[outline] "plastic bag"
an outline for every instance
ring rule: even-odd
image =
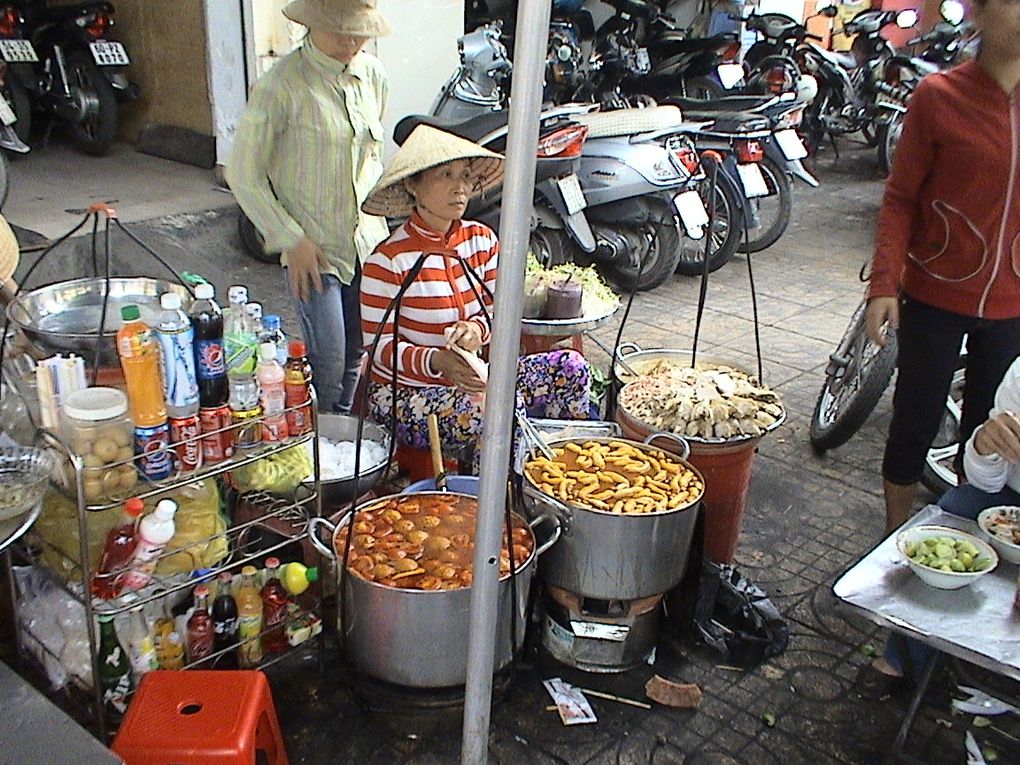
[[[197,569],[213,567],[228,554],[228,541],[225,533],[227,524],[220,512],[220,496],[214,480],[202,480],[146,499],[146,509],[151,512],[161,499],[173,499],[179,506],[175,518],[175,534],[166,547],[166,554],[158,563],[156,573],[161,576],[189,573]]]
[[[58,491],[50,490],[44,497],[42,511],[31,532],[40,536],[47,544],[42,547],[39,558],[44,565],[65,580],[80,580],[81,574],[80,565],[79,522],[76,504]],[[95,570],[100,560],[108,531],[118,522],[122,512],[120,507],[114,507],[107,510],[87,513],[88,570]]]
[[[266,491],[276,494],[290,494],[313,472],[312,460],[304,444],[298,444],[266,457],[256,462],[234,470],[231,474],[234,486],[241,492],[254,491]]]
[[[782,654],[788,645],[790,628],[761,588],[742,577],[736,568],[706,561],[702,569],[694,618],[695,633],[701,641],[720,654],[728,664],[745,668],[750,668],[769,658]]]

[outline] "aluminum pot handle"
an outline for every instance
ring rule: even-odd
[[[651,433],[643,442],[646,445],[651,445],[656,439],[664,438],[676,442],[682,448],[681,458],[686,460],[690,454],[690,449],[689,442],[680,436],[672,433],[663,432]]]
[[[559,518],[548,514],[543,514],[531,520],[528,524],[533,531],[542,523],[547,522],[554,524],[554,529],[550,538],[542,544],[537,547],[535,552],[536,556],[540,556],[556,543],[559,539],[562,533],[562,525]]]
[[[336,563],[336,554],[331,548],[322,543],[319,537],[319,527],[324,527],[328,529],[330,536],[334,534],[339,524],[335,525],[326,519],[321,517],[313,517],[309,519],[307,527],[307,533],[309,540],[318,551]]]
[[[617,347],[616,355],[618,359],[623,360],[636,353],[642,352],[643,349],[637,343],[626,341],[619,344]]]

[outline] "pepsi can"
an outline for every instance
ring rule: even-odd
[[[160,480],[170,477],[172,470],[172,463],[170,447],[170,427],[167,422],[157,426],[135,428],[135,454],[138,458],[136,462],[138,469],[144,478],[151,481]]]

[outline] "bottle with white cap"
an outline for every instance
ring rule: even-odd
[[[139,524],[138,541],[129,569],[122,579],[123,586],[133,590],[141,589],[150,582],[160,555],[175,533],[174,517],[178,508],[177,503],[169,499],[159,501],[155,510],[143,518]]]
[[[228,289],[229,306],[224,313],[224,339],[227,374],[231,377],[250,373],[256,368],[256,354],[255,341],[251,336],[246,308],[248,301],[248,292],[246,287],[235,285]]]
[[[191,417],[198,413],[199,397],[194,354],[194,330],[188,315],[183,312],[180,295],[169,291],[160,297],[161,310],[154,327],[156,338],[160,346],[162,375],[167,412],[171,418],[180,419]]]

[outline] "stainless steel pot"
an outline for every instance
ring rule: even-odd
[[[529,516],[538,519],[552,515],[559,519],[562,535],[557,545],[542,558],[539,569],[540,577],[545,583],[585,597],[606,600],[634,600],[664,593],[678,584],[685,572],[700,500],[667,512],[640,514],[620,514],[601,511],[562,501],[542,491],[525,472],[523,483],[524,504]],[[571,442],[581,445],[591,441],[602,443],[621,441],[644,451],[654,439],[666,438],[681,444],[680,461],[700,478],[702,474],[685,460],[689,450],[684,440],[671,434],[654,434],[642,443],[620,439],[563,439],[551,442],[550,447],[562,447]],[[533,450],[531,458],[539,457],[538,450]]]
[[[466,681],[470,588],[430,591],[401,589],[382,585],[349,573],[345,576],[347,645],[350,659],[358,669],[373,677],[397,685],[424,688],[438,688],[463,685]],[[495,656],[495,671],[510,664],[514,643],[520,645],[524,638],[529,588],[534,574],[538,557],[555,544],[560,535],[557,521],[552,517],[539,515],[528,524],[532,530],[541,523],[548,522],[554,527],[549,537],[516,571],[516,601],[512,597],[510,576],[499,582]],[[338,543],[349,516],[345,516],[334,526],[323,518],[312,518],[307,531],[314,546],[336,562]],[[395,495],[373,500],[357,508],[354,513],[368,512],[398,496],[404,499],[439,494],[443,492],[423,492],[414,494]],[[328,548],[319,537],[321,527],[330,531],[331,543]],[[514,610],[516,614],[516,639],[511,641],[511,627]],[[446,496],[470,497],[450,492]],[[341,574],[340,567],[336,566],[338,582]]]
[[[360,477],[355,481],[354,477],[331,480],[321,480],[322,499],[323,511],[337,509],[359,496],[371,490],[383,475],[388,465],[389,437],[388,432],[375,423],[365,421],[363,429],[363,439],[381,444],[388,454],[373,464],[360,464]],[[318,415],[319,429],[319,436],[335,442],[355,441],[358,429],[358,418],[352,416],[326,413]]]
[[[614,375],[620,386],[633,381],[637,375],[645,374],[654,362],[668,359],[689,367],[693,353],[689,350],[660,348],[650,349],[644,349],[636,343],[625,342],[618,345],[613,370]],[[698,357],[699,363],[734,365],[713,357],[703,357],[700,353]]]

